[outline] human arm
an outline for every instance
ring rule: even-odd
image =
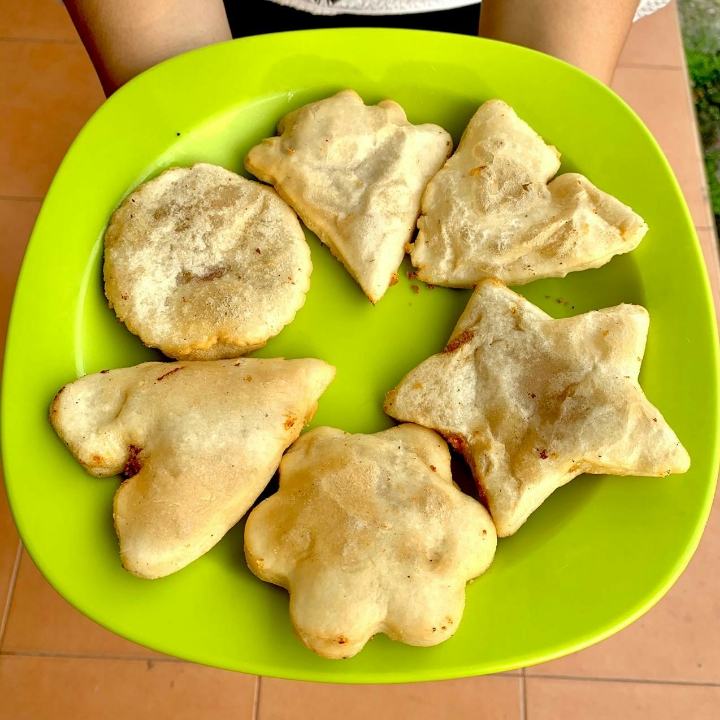
[[[92,61],[107,95],[144,70],[164,60],[192,49],[231,39],[231,34],[222,0],[65,0],[65,4]]]
[[[638,0],[482,0],[480,26],[480,36],[528,47],[559,58],[572,64],[608,84],[611,80],[638,5]]]

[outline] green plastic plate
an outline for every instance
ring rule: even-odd
[[[648,610],[676,580],[699,543],[716,483],[718,436],[717,334],[708,282],[689,214],[666,160],[642,122],[610,90],[566,64],[525,49],[475,38],[411,31],[342,29],[254,37],[199,50],[166,62],[135,79],[104,104],[81,132],[58,171],[38,218],[20,276],[9,330],[2,407],[4,461],[11,508],[27,549],[47,579],[73,606],[114,632],[156,650],[193,661],[262,675],[340,682],[392,682],[440,679],[510,670],[564,655],[609,636]],[[468,587],[466,612],[456,636],[435,648],[413,648],[379,636],[351,661],[327,661],[313,655],[292,634],[286,592],[254,578],[244,563],[241,522],[208,555],[162,581],[143,581],[121,570],[110,505],[119,480],[88,477],[53,432],[47,418],[48,406],[60,386],[84,374],[158,358],[120,325],[104,299],[101,275],[102,235],[110,214],[132,188],[170,166],[205,161],[242,171],[245,152],[273,131],[284,113],[350,86],[371,104],[389,97],[401,103],[413,123],[435,122],[458,138],[472,114],[485,99],[502,98],[563,154],[563,171],[580,171],[645,217],[651,229],[638,249],[598,269],[522,287],[523,295],[556,317],[567,316],[624,302],[640,303],[650,311],[651,323],[641,382],[650,400],[661,410],[690,453],[693,464],[688,474],[659,479],[582,476],[550,497],[515,536],[501,540],[492,569]],[[435,288],[407,280],[405,263],[400,280],[374,308],[324,246],[308,233],[314,264],[311,289],[297,319],[257,355],[321,358],[337,366],[337,378],[321,399],[313,425],[328,425],[354,432],[375,432],[393,424],[381,411],[382,398],[410,368],[443,347],[469,293]]]

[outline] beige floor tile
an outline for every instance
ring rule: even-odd
[[[143,720],[148,717],[154,720],[252,720],[256,677],[179,662],[158,662],[135,660],[98,660],[1,656],[0,664],[0,720]]]
[[[613,88],[637,113],[654,135],[668,159],[677,177],[697,227],[709,227],[713,224],[706,196],[706,186],[699,148],[695,119],[690,107],[688,79],[683,69],[653,69],[629,67],[621,67],[616,70]]]
[[[18,653],[99,656],[160,659],[164,656],[130,642],[114,634],[87,618],[68,603],[53,589],[36,568],[28,554],[23,550],[9,613],[2,649],[2,653]]]
[[[641,65],[680,68],[683,63],[683,52],[676,3],[672,2],[668,6],[633,24],[618,65]]]
[[[365,720],[392,720],[408,718],[415,720],[455,720],[461,718],[476,718],[480,720],[521,720],[519,677],[495,676],[438,682],[397,685],[354,686],[296,682],[263,678],[260,687],[258,711],[258,720]]]
[[[650,683],[643,684],[626,682],[617,683],[533,678],[527,681],[527,717],[531,720],[716,720],[720,715],[720,687],[669,685]]]
[[[720,500],[717,500],[699,548],[685,572],[666,596],[649,612],[623,631],[599,644],[564,658],[527,669],[527,676],[545,675],[690,682],[707,682],[720,683],[720,644],[715,639],[720,637],[720,574],[716,571],[720,560]],[[720,705],[716,717],[720,718]]]
[[[81,45],[25,42],[0,42],[0,97],[4,98],[0,106],[0,126],[2,130],[2,142],[0,146],[0,196],[40,197],[44,195],[61,160],[75,136],[102,101],[104,96],[87,54]]]
[[[25,38],[60,41],[79,41],[66,9],[59,0],[0,0],[0,38]]]

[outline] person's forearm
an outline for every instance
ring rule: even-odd
[[[482,0],[480,26],[480,35],[535,49],[566,61],[609,84],[611,80],[638,5],[638,0]]]
[[[222,0],[66,0],[65,4],[95,67],[107,95],[144,70],[166,59],[195,48],[231,39],[231,35]]]

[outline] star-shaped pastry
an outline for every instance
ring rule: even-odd
[[[267,139],[250,151],[245,160],[245,167],[261,180],[274,185],[280,195],[342,263],[359,284],[371,302],[376,303],[397,279],[397,271],[405,253],[405,245],[411,241],[420,211],[421,195],[428,181],[441,167],[452,151],[452,137],[439,126],[430,124],[414,125],[409,122],[401,106],[389,99],[368,107],[355,91],[345,90],[334,96],[305,106],[287,115],[278,124],[279,136]]]
[[[658,476],[687,471],[690,461],[687,453],[658,410],[645,398],[638,379],[650,318],[643,307],[625,304],[556,321],[494,278],[479,283],[444,352],[429,358],[410,372],[386,398],[385,409],[390,416],[438,430],[465,457],[486,500],[500,537],[513,534],[552,492],[581,473]]]
[[[472,118],[455,153],[428,185],[422,199],[422,215],[418,222],[419,233],[410,255],[419,279],[430,283],[455,287],[470,287],[485,277],[494,276],[509,284],[521,284],[545,277],[563,277],[569,272],[602,266],[615,255],[628,252],[635,248],[647,231],[644,221],[626,205],[596,187],[583,176],[575,173],[562,174],[551,181],[560,167],[560,155],[502,101],[492,100],[483,104]]]
[[[417,646],[436,645],[454,634],[463,614],[466,583],[484,572],[492,562],[496,545],[496,532],[486,509],[452,484],[448,446],[435,432],[408,423],[373,435],[354,435],[325,427],[308,432],[289,449],[280,465],[280,490],[251,511],[245,530],[245,553],[250,570],[261,579],[289,589],[291,619],[301,642],[318,654],[331,660],[356,655],[374,634],[383,632],[393,639]]]
[[[51,405],[50,418],[53,426],[78,461],[92,476],[105,477],[123,473],[126,478],[115,495],[113,512],[123,565],[129,572],[143,578],[161,578],[184,567],[213,547],[252,505],[275,473],[284,450],[296,439],[317,408],[317,400],[334,377],[335,369],[321,360],[239,359],[201,362],[151,363],[84,376],[61,389]]]

